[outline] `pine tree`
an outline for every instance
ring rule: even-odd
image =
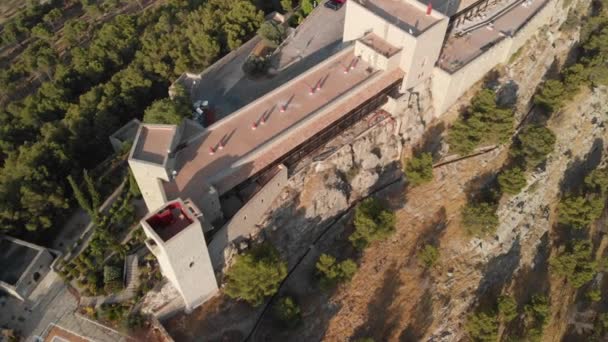
[[[93,213],[90,202],[89,201],[84,195],[84,194],[79,187],[70,174],[67,178],[70,185],[73,191],[74,196],[76,199],[81,208],[85,210],[91,217],[93,217]]]
[[[95,186],[94,182],[89,175],[86,169],[84,170],[83,171],[83,177],[87,187],[91,200],[92,208],[94,211],[98,211],[100,206],[101,206],[101,200],[100,195]]]

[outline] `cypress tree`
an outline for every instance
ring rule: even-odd
[[[93,216],[93,213],[90,202],[87,200],[83,193],[74,180],[70,174],[67,178],[69,183],[72,188],[75,197],[77,201],[81,208],[85,210],[91,216]]]

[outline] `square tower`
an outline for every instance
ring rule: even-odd
[[[203,228],[206,223],[202,215],[196,206],[187,200],[176,199],[168,202],[156,211],[151,213],[141,221],[142,226],[147,237],[146,245],[159,262],[163,275],[168,278],[180,293],[185,303],[187,312],[191,311],[217,293],[218,289],[217,283],[208,251]]]

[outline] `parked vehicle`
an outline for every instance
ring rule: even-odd
[[[324,6],[333,10],[336,11],[338,10],[345,4],[346,0],[327,0],[329,1],[325,2]]]

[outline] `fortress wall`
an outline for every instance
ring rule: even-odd
[[[451,106],[472,86],[481,79],[491,70],[499,64],[507,60],[511,49],[512,41],[510,38],[505,38],[456,72],[451,74],[438,67],[434,68],[432,84],[433,103],[437,117],[442,114]]]
[[[534,35],[538,32],[540,27],[549,23],[555,11],[557,2],[549,1],[545,6],[517,31],[513,37],[506,37],[467,64],[463,67],[452,74],[436,66],[433,72],[432,86],[433,102],[436,115],[439,116],[449,109],[468,89],[483,78],[485,74],[500,64],[508,62],[509,58]]]
[[[161,179],[167,178],[166,171],[162,166],[155,165],[135,160],[129,160],[129,165],[134,177],[135,178],[140,189],[148,210],[152,211],[165,204],[167,200]]]
[[[254,232],[256,227],[275,199],[280,193],[287,183],[288,179],[288,171],[286,167],[281,165],[276,175],[269,181],[232,217],[230,221],[223,226],[214,236],[209,246],[209,252],[214,268],[219,271],[223,268],[223,257],[224,249],[233,241],[241,237],[248,238],[250,234]]]
[[[533,36],[537,33],[542,26],[547,25],[551,22],[551,19],[556,12],[556,8],[558,5],[558,1],[549,1],[545,6],[541,7],[539,11],[526,23],[517,31],[512,39],[513,42],[509,53],[509,57],[516,52]]]

